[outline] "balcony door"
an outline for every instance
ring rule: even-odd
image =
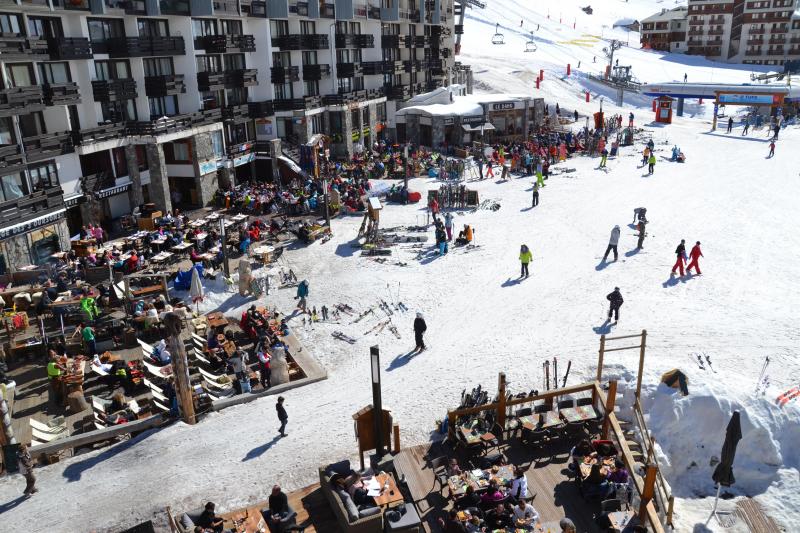
[[[165,37],[169,36],[169,32],[168,21],[165,19],[149,19],[151,18],[144,19],[140,18],[137,22],[139,37]]]
[[[35,85],[37,84],[32,63],[18,63],[14,64],[6,62],[5,69],[6,78],[8,87],[25,87]]]
[[[64,37],[62,23],[60,18],[54,17],[28,16],[28,28],[30,36],[36,36],[48,39],[60,38]]]

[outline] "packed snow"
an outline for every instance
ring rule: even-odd
[[[275,481],[290,490],[314,483],[317,465],[357,455],[350,415],[371,401],[368,347],[377,343],[382,352],[384,402],[400,424],[402,445],[425,443],[448,407],[454,407],[463,388],[482,384],[491,390],[503,369],[514,392],[541,386],[541,362],[554,356],[572,361],[570,384],[592,378],[607,305],[605,295],[618,285],[625,299],[614,335],[649,330],[643,401],[662,453],[661,464],[676,496],[676,532],[702,531],[713,501],[712,458],[718,457],[731,411],[742,411],[743,433],[734,467],[737,483],[729,492],[753,497],[788,531],[800,531],[799,400],[778,408],[774,398],[797,383],[799,329],[792,313],[800,303],[796,285],[800,270],[794,251],[800,247],[795,206],[799,188],[794,147],[800,143],[800,128],[790,127],[782,131],[775,158],[766,159],[768,143],[762,129],[749,135],[709,133],[708,106],[694,104],[670,127],[648,126],[660,156],[677,144],[688,157],[684,165],[659,159],[653,177],[637,167],[642,146],[623,148],[606,173],[596,170],[597,160],[576,157],[563,164],[577,171],[550,178],[535,209],[530,209],[531,178],[469,183],[485,199],[497,200],[501,209],[457,213],[454,223],[474,226],[477,250],[454,249],[441,258],[400,245],[384,265],[362,257],[352,246],[361,217],[335,218],[332,241],[289,250],[272,273],[288,267],[310,282],[310,306],[345,303],[361,312],[383,300],[404,302],[411,311],[392,315],[403,339],[397,340],[388,330],[364,336],[381,317],[381,311],[358,323],[304,325],[294,318],[290,326],[328,372],[328,380],[285,393],[289,415],[288,438],[278,439],[273,397],[209,414],[194,428],[178,422],[130,441],[37,470],[40,492],[29,500],[19,498],[25,483],[19,475],[0,479],[0,511],[3,531],[112,531],[152,518],[164,528],[163,508],[188,509],[212,499],[222,511],[265,499]],[[576,0],[536,1],[534,10],[513,0],[495,0],[484,10],[469,10],[461,60],[473,66],[478,90],[538,95],[581,113],[596,111],[599,87],[580,76],[563,79],[566,63],[600,71],[604,42],[592,36],[627,36],[612,23],[623,17],[642,18],[672,4],[652,1],[596,3],[594,15],[584,15]],[[641,81],[658,82],[683,80],[746,82],[751,68],[712,63],[701,58],[656,53],[630,48],[619,50],[620,64],[630,64]],[[680,240],[703,242],[702,276],[670,279],[674,248]],[[236,317],[251,300],[226,291],[224,284],[207,282],[203,311],[219,308]],[[618,351],[606,358],[609,374],[623,379],[623,398],[630,405],[636,354]],[[425,208],[419,205],[385,207],[380,220],[383,227],[425,223]],[[428,351],[411,358],[413,316],[418,310],[426,315]],[[647,206],[650,223],[642,252],[634,253],[633,208]],[[659,385],[661,373],[677,367],[689,375],[689,397]],[[600,261],[614,224],[623,227],[619,261],[603,266]],[[530,278],[519,283],[518,249],[524,242],[534,251]],[[261,302],[288,312],[294,307],[293,290],[277,290]],[[623,113],[633,109],[639,124],[651,121],[650,99],[631,97]],[[766,393],[754,394],[758,374],[766,355],[772,359]],[[701,369],[686,355],[699,350],[710,355],[713,368]],[[539,24],[537,53],[523,54],[525,38]],[[411,180],[412,190],[438,189],[438,182],[424,178]],[[508,44],[492,47],[488,44],[498,21]],[[352,346],[330,336],[335,329],[360,339]],[[547,72],[540,92],[532,84],[541,67]],[[592,90],[593,102],[583,102],[584,89]],[[606,95],[606,111],[617,111]],[[722,531],[713,520],[707,530]]]

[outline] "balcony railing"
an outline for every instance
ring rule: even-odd
[[[272,46],[284,50],[323,50],[328,49],[329,45],[328,35],[323,34],[304,34],[302,35],[294,34],[279,36],[272,38]]]
[[[275,66],[270,68],[271,80],[272,83],[280,84],[299,81],[299,67],[295,66],[290,66],[286,67],[280,66]]]
[[[273,103],[270,99],[266,101],[258,102],[251,102],[248,104],[249,110],[249,114],[250,118],[254,119],[259,118],[265,118],[274,115],[274,110]]]
[[[81,103],[81,97],[78,85],[74,82],[64,82],[66,83],[48,84],[43,85],[43,97],[44,101],[47,106],[64,105],[73,105]]]
[[[148,97],[157,97],[181,94],[186,92],[184,80],[184,75],[171,75],[149,76],[145,77],[145,92]]]
[[[214,13],[218,15],[228,15],[239,16],[239,11],[238,2],[235,0],[214,0],[213,3]]]
[[[262,0],[254,0],[250,3],[248,15],[252,17],[267,18],[267,11],[266,2]]]
[[[63,132],[50,133],[32,137],[27,137],[23,138],[23,145],[25,152],[26,159],[28,163],[38,161],[73,152],[74,150],[72,136],[72,132],[67,131]]]
[[[386,86],[385,91],[387,98],[393,100],[404,100],[410,98],[411,94],[411,90],[409,86],[405,85],[397,85],[395,86]]]
[[[96,80],[92,81],[93,95],[95,100],[101,102],[111,102],[137,98],[137,84],[135,79],[128,78],[123,79],[107,80]]]
[[[707,33],[710,35],[722,35],[724,34],[724,30],[722,29],[710,29]]]
[[[22,167],[24,164],[24,157],[22,153],[22,147],[16,143],[11,145],[0,145],[0,170],[4,172],[8,172],[8,169],[16,167]]]
[[[309,6],[308,2],[297,2],[289,4],[289,12],[295,14],[299,16],[307,17],[309,14]]]
[[[332,19],[335,18],[335,8],[333,4],[327,4],[329,3],[322,4],[321,2],[320,7],[320,17],[324,18],[328,18]]]
[[[34,60],[45,61],[49,59],[47,41],[37,37],[19,37],[7,34],[0,33],[0,61],[19,60],[25,60],[29,61]]]
[[[337,78],[350,78],[359,76],[363,75],[363,71],[362,67],[360,63],[346,62],[341,62],[336,64],[336,70]]]
[[[214,35],[199,37],[195,40],[195,48],[204,49],[206,53],[224,53],[247,52],[252,52],[256,51],[255,40],[253,35],[240,35]]]
[[[85,11],[89,11],[90,9],[89,0],[52,0],[52,4],[53,8],[57,10],[60,9],[74,11],[72,10]]]
[[[328,77],[331,73],[331,69],[330,65],[326,64],[317,64],[313,65],[303,65],[303,80],[306,81],[320,80],[324,77]]]
[[[764,28],[752,28],[752,27],[748,30],[748,34],[762,34],[766,33],[766,29]]]
[[[156,37],[123,37],[107,39],[105,43],[110,57],[116,58],[121,57],[138,57],[161,56],[185,55],[185,46],[183,36],[172,36],[166,37],[158,36]]]
[[[772,38],[771,36],[768,42],[770,44],[775,44],[782,45],[786,43],[786,38],[783,36],[777,37],[773,36]]]
[[[159,5],[160,13],[163,15],[190,16],[191,12],[190,4],[189,0],[160,0]]]
[[[366,62],[362,62],[363,75],[395,74],[401,74],[405,72],[402,61],[370,61]]]
[[[198,90],[205,92],[225,89],[226,74],[223,72],[200,72],[197,74],[198,86]]]
[[[231,70],[226,72],[226,77],[225,81],[226,87],[234,87],[239,88],[253,86],[257,85],[257,69],[238,69],[236,70]]]
[[[184,131],[190,128],[207,125],[222,121],[222,114],[220,109],[210,109],[193,113],[177,115],[170,117],[166,117],[151,121],[146,121],[128,122],[125,126],[125,134],[135,136],[155,136]]]
[[[381,48],[400,48],[406,46],[407,36],[403,35],[381,35]]]
[[[98,127],[82,129],[78,131],[73,131],[73,143],[76,145],[83,145],[117,139],[125,136],[126,130],[125,123],[120,122],[118,123],[109,123]]]
[[[47,40],[47,50],[51,60],[58,60],[89,59],[93,57],[91,45],[88,38],[52,38]]]
[[[760,37],[750,38],[745,42],[749,45],[760,45],[764,43],[764,39],[762,36],[758,36]]]
[[[64,205],[63,191],[60,186],[55,186],[15,199],[0,203],[0,224],[6,225],[23,222],[32,218],[41,216]]]
[[[309,97],[294,99],[277,99],[273,101],[274,111],[287,111],[309,109],[319,108],[322,104],[322,99],[317,96],[309,96]]]
[[[250,120],[249,109],[249,104],[245,103],[246,104],[224,106],[222,109],[222,119],[227,122],[235,124],[245,122]]]
[[[370,34],[337,34],[335,37],[335,44],[336,48],[370,48],[374,47],[374,35]]]
[[[43,92],[41,86],[25,86],[5,89],[0,89],[0,117],[4,117],[22,113],[26,114],[44,109]]]

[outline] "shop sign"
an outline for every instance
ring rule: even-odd
[[[516,108],[516,102],[500,102],[492,104],[492,109],[495,111],[512,110]]]
[[[762,105],[769,105],[778,104],[780,101],[780,95],[764,94],[742,94],[727,93],[719,95],[719,103],[726,104],[753,105],[761,104]]]
[[[483,115],[473,115],[469,116],[461,116],[461,123],[472,126],[479,125],[485,122],[485,119]]]
[[[210,160],[212,161],[207,161],[199,163],[199,169],[200,175],[205,175],[211,173],[215,171],[219,168],[220,160]]]
[[[17,235],[23,234],[40,227],[56,222],[64,217],[66,209],[63,208],[55,212],[21,223],[1,229],[0,230],[0,239],[5,239]]]
[[[454,118],[452,117],[445,117],[444,120],[443,124],[446,125],[453,125],[454,123]]]
[[[129,190],[131,186],[131,182],[121,185],[110,188],[105,189],[98,192],[94,195],[98,199],[102,199],[110,197],[119,194],[123,193]]]
[[[233,166],[236,167],[246,164],[255,160],[255,153],[251,153],[244,155],[233,159]]]

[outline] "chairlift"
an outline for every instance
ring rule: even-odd
[[[499,23],[496,23],[496,32],[492,38],[492,44],[498,45],[502,45],[505,44],[504,41],[504,35],[501,33],[499,33]]]
[[[534,39],[534,34],[532,30],[530,40],[526,42],[525,48],[524,52],[536,52],[537,50],[537,46]]]

